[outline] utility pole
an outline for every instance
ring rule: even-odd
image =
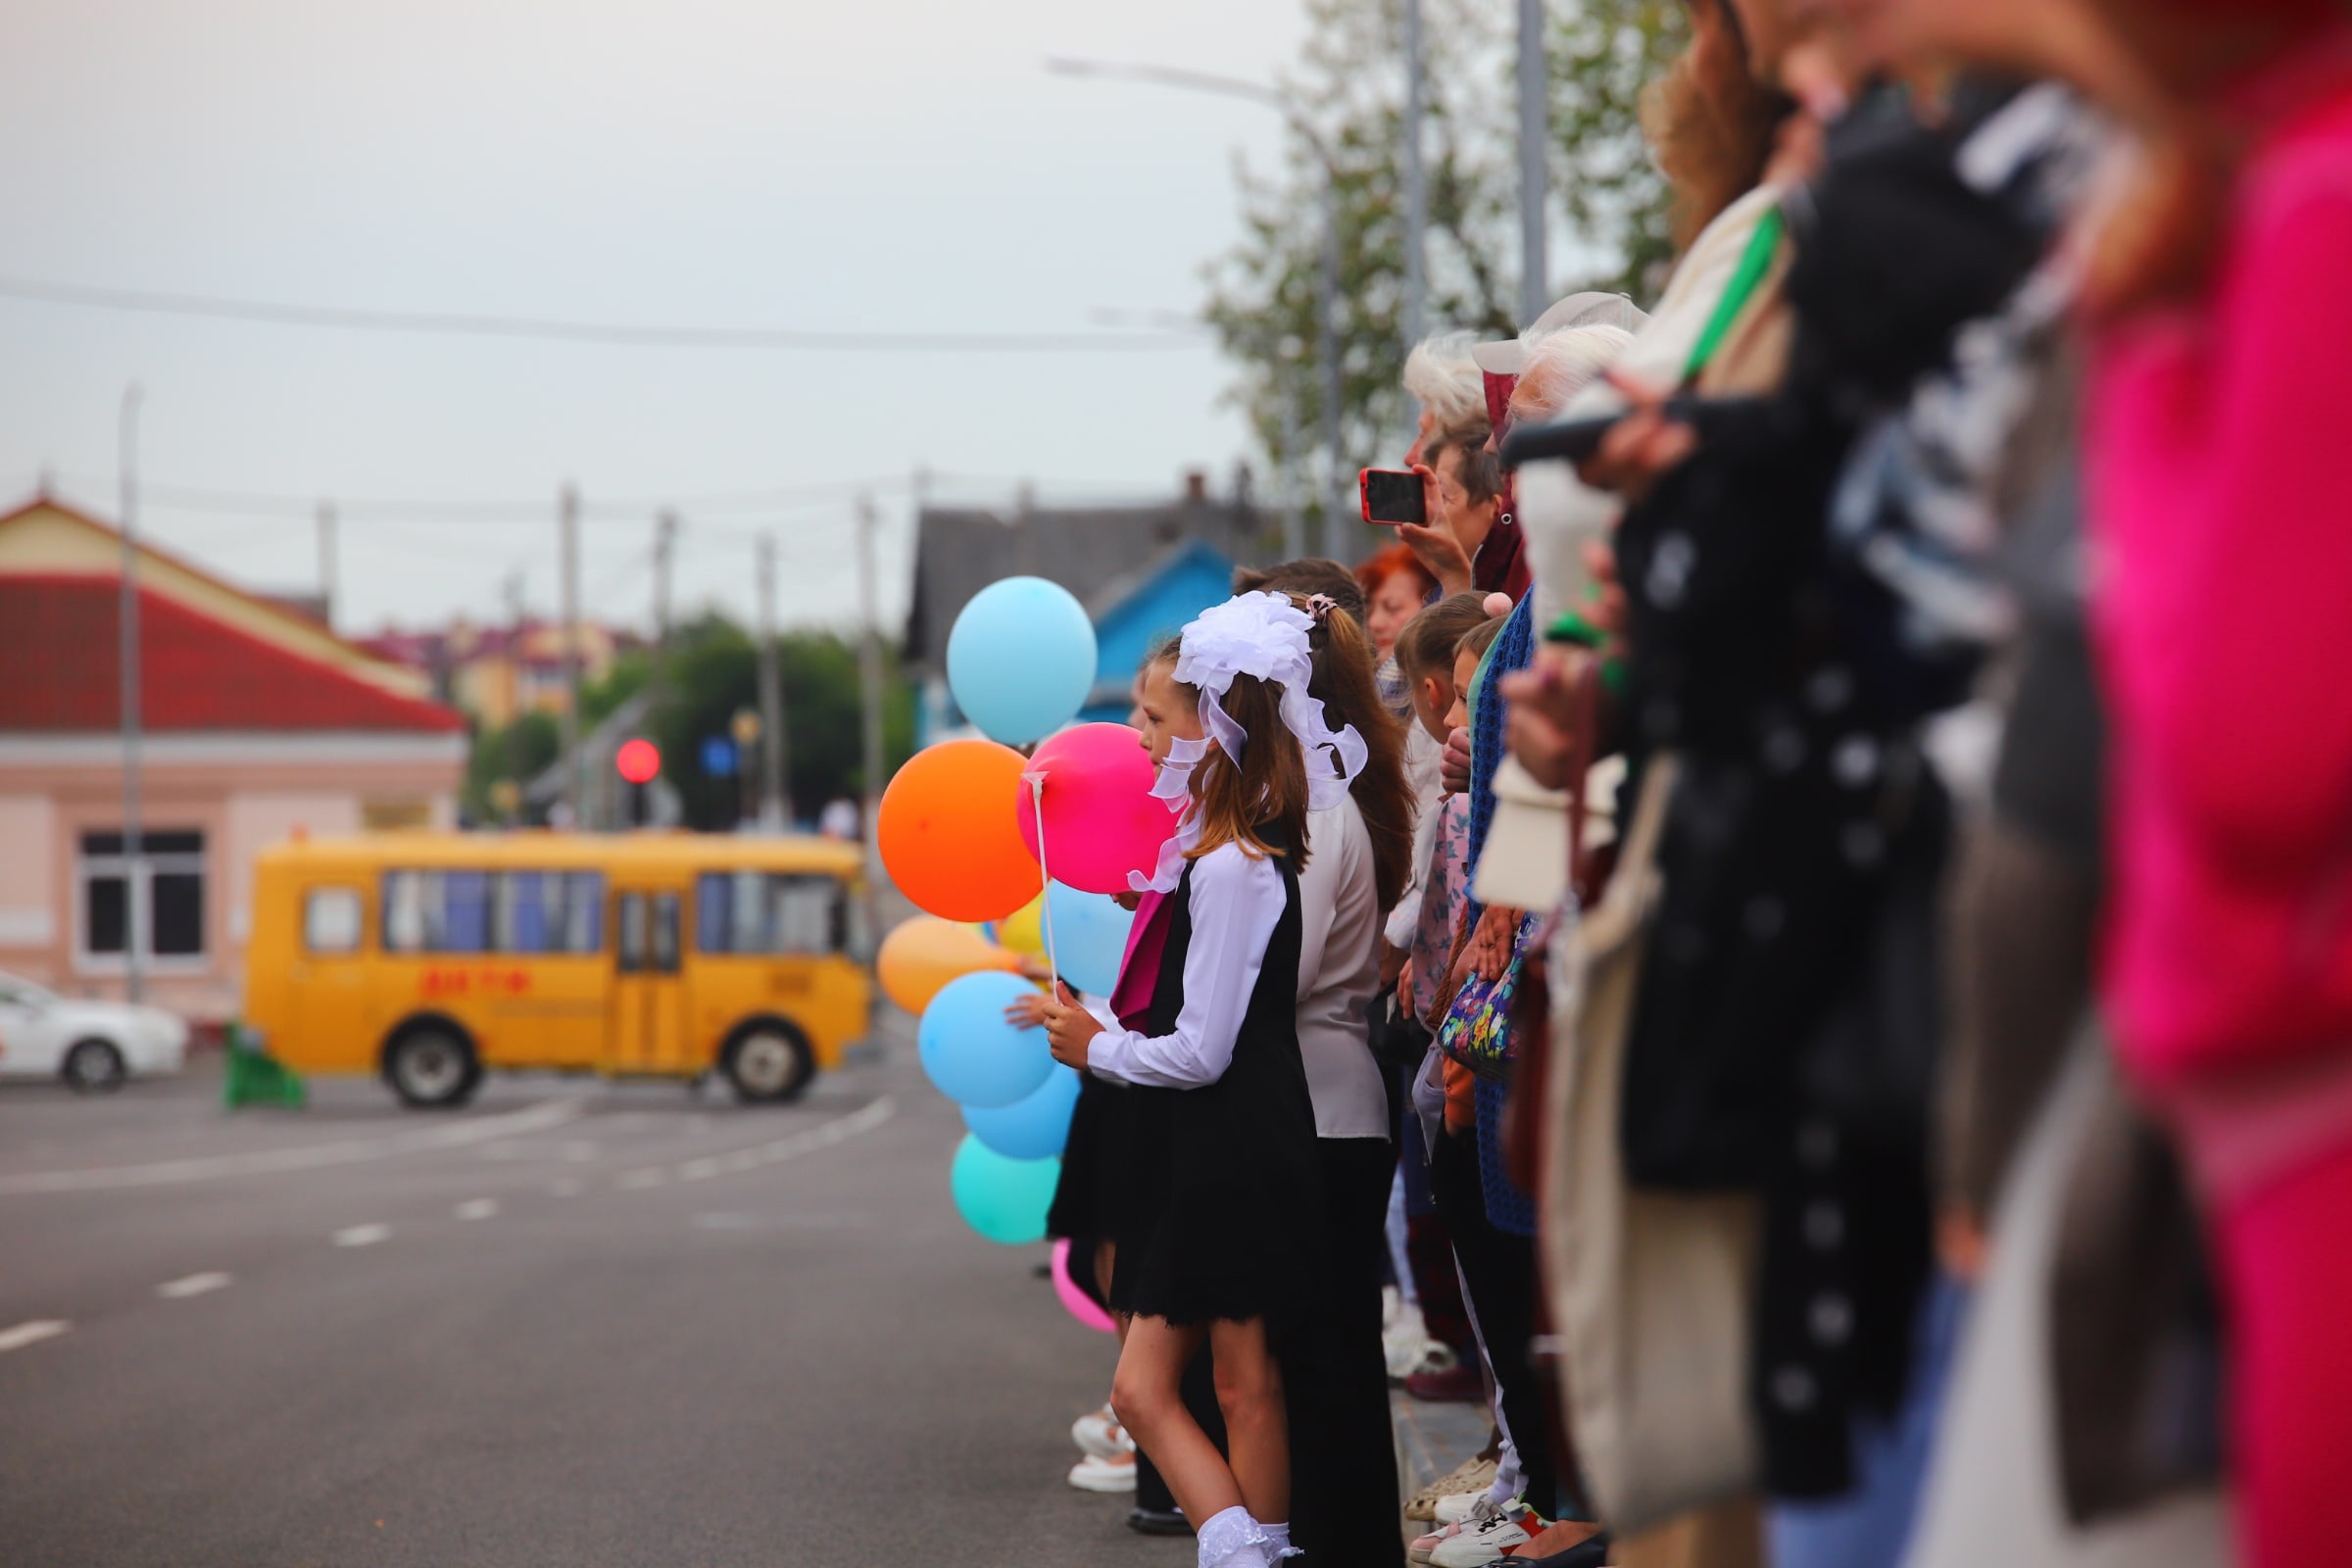
[[[1281,511],[1283,559],[1297,560],[1307,554],[1307,536],[1300,499],[1298,465],[1305,441],[1298,416],[1298,399],[1289,362],[1295,357],[1278,349],[1276,374],[1279,395],[1284,448],[1281,469]]]
[[[574,830],[585,826],[584,760],[580,756],[580,730],[582,637],[578,555],[579,502],[576,489],[567,484],[561,489],[559,507],[564,662],[566,694],[562,725],[564,783],[562,798]]]
[[[658,701],[666,696],[669,670],[672,562],[678,519],[674,513],[665,511],[657,515],[654,554],[654,616],[656,639],[654,682]]]
[[[758,543],[759,630],[758,682],[762,743],[760,826],[775,832],[789,828],[791,818],[785,715],[775,614],[775,543],[772,536],[762,534]]]
[[[1544,0],[1519,0],[1517,79],[1519,99],[1519,144],[1522,249],[1520,325],[1530,325],[1550,303],[1546,240],[1547,172],[1547,88],[1544,34],[1545,18]]]
[[[331,631],[333,624],[338,583],[337,535],[337,515],[333,503],[321,500],[317,509],[319,582],[322,615]]]
[[[1322,534],[1324,556],[1350,564],[1356,553],[1348,547],[1349,476],[1346,469],[1342,432],[1343,370],[1339,329],[1341,257],[1336,165],[1327,160],[1321,200],[1323,223],[1318,311],[1323,375],[1323,437],[1328,459],[1328,497]]]
[[[135,384],[126,389],[122,405],[119,431],[119,464],[122,553],[119,615],[120,701],[123,759],[122,800],[125,901],[124,942],[126,996],[133,1004],[142,1001],[145,956],[149,941],[148,902],[142,839],[142,695],[140,614],[137,566],[137,438],[142,390]]]
[[[1427,192],[1422,158],[1422,126],[1426,112],[1426,86],[1420,0],[1402,0],[1402,24],[1405,81],[1401,166],[1405,211],[1405,291],[1403,328],[1406,352],[1419,343],[1426,332],[1425,242],[1427,220]]]
[[[884,764],[882,654],[878,600],[877,536],[880,516],[870,494],[859,498],[856,516],[859,602],[861,622],[860,668],[862,703],[862,764],[861,836],[864,848],[866,926],[869,933],[878,933],[878,885],[880,874],[877,823]]]

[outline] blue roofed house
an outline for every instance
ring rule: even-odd
[[[1080,720],[1125,721],[1133,674],[1152,644],[1229,595],[1236,564],[1260,560],[1267,517],[1251,505],[1244,482],[1229,499],[1212,499],[1200,474],[1191,474],[1181,496],[1160,504],[1053,508],[1018,506],[1004,510],[925,507],[917,515],[913,591],[905,649],[907,674],[918,684],[917,745],[948,738],[965,726],[946,683],[945,647],[956,617],[974,594],[1003,577],[1027,574],[1049,578],[1074,593],[1094,622],[1099,653],[1096,680]]]

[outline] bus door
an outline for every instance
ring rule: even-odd
[[[675,890],[621,890],[614,895],[615,971],[612,995],[612,1030],[606,1066],[614,1072],[662,1072],[676,1069],[683,1061],[686,1033],[686,997],[682,977],[683,895]]]

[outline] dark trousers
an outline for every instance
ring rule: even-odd
[[[1443,1135],[1432,1152],[1430,1175],[1439,1210],[1446,1222],[1493,1371],[1504,1418],[1526,1478],[1525,1500],[1548,1518],[1561,1507],[1544,1395],[1527,1360],[1536,1308],[1537,1269],[1533,1239],[1503,1233],[1488,1221],[1474,1134]]]
[[[1385,1217],[1395,1163],[1394,1146],[1383,1138],[1318,1140],[1327,1215],[1324,1281],[1316,1317],[1283,1356],[1292,1465],[1292,1536],[1304,1554],[1293,1568],[1400,1568],[1404,1552],[1396,1524],[1400,1507],[1382,1331],[1381,1291],[1386,1255]]]

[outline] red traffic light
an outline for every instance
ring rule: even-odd
[[[651,782],[661,771],[661,757],[658,749],[650,740],[634,738],[623,743],[617,750],[614,760],[616,770],[625,781],[634,785],[643,785]]]

